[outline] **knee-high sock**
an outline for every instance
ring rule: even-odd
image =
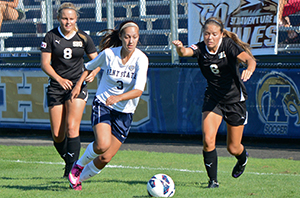
[[[61,158],[65,161],[66,164],[67,145],[67,138],[65,138],[62,142],[58,143],[54,141],[53,142],[54,146],[59,154],[60,154]]]
[[[245,148],[244,148],[243,152],[238,156],[236,156],[237,159],[240,165],[241,165],[245,164],[247,160],[247,156],[248,154]]]
[[[217,157],[217,153],[215,148],[213,151],[207,152],[203,151],[204,162],[207,172],[208,176],[210,179],[211,180],[215,180],[217,183],[217,164],[218,162]]]
[[[84,168],[80,176],[80,181],[82,182],[100,173],[102,169],[99,169],[95,166],[93,161],[92,161],[88,163]]]
[[[93,146],[94,142],[93,142],[89,144],[86,150],[79,160],[78,160],[77,164],[83,167],[89,163],[94,159],[100,155],[98,153],[97,155],[94,151]]]
[[[66,138],[68,139],[67,142],[68,140],[67,149],[67,153],[66,157],[67,165],[68,165],[72,166],[75,161],[78,160],[80,152],[81,145],[80,142],[80,137],[78,136],[79,137],[71,138]]]

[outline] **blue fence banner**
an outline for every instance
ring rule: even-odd
[[[201,113],[205,89],[206,89],[206,80],[202,75],[200,69],[196,67],[150,67],[148,73],[148,79],[145,91],[141,97],[139,105],[135,113],[131,130],[132,133],[155,133],[201,135]],[[291,138],[300,138],[300,100],[298,87],[300,87],[300,68],[295,68],[289,69],[257,68],[249,81],[245,82],[249,98],[246,102],[248,113],[248,124],[245,126],[244,135],[250,137]],[[50,130],[50,126],[48,110],[46,103],[46,90],[48,83],[48,78],[40,68],[2,68],[0,74],[0,128],[17,128],[26,129],[30,128],[37,129]],[[88,84],[89,98],[81,123],[81,130],[88,131],[92,131],[90,123],[91,106],[101,75],[92,83]],[[226,123],[223,121],[220,127],[218,133],[224,135],[226,134]]]

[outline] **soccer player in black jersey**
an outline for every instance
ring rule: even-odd
[[[97,51],[91,37],[77,28],[76,23],[78,16],[78,9],[71,3],[63,3],[59,8],[57,12],[57,16],[60,26],[49,31],[46,35],[41,45],[41,68],[49,77],[49,85],[47,91],[47,99],[49,110],[51,126],[51,130],[55,147],[60,155],[66,163],[64,177],[67,177],[71,169],[74,162],[78,160],[80,149],[80,144],[79,129],[82,116],[88,96],[86,83],[81,84],[81,92],[75,100],[70,100],[72,90],[76,83],[79,79],[84,69],[84,53],[86,53],[89,59],[94,59],[97,55]],[[86,82],[91,82],[100,69],[96,69],[86,78]]]
[[[245,100],[247,99],[246,89],[243,82],[247,81],[253,73],[256,67],[256,62],[249,48],[248,44],[243,42],[233,33],[224,29],[223,24],[218,18],[212,17],[206,20],[203,29],[203,35],[204,41],[194,44],[187,48],[183,46],[182,42],[178,40],[173,41],[179,56],[188,57],[197,57],[198,63],[203,75],[207,80],[207,84],[202,111],[203,154],[205,165],[209,179],[208,188],[216,188],[220,186],[217,180],[217,154],[215,145],[217,132],[222,120],[226,121],[227,125],[227,151],[236,157],[238,161],[232,171],[232,175],[235,179],[243,173],[247,162],[248,154],[241,143],[244,126],[247,122],[247,113]],[[240,62],[247,64],[247,69],[244,70],[240,76],[239,69]]]

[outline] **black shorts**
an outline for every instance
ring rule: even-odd
[[[73,90],[65,90],[62,88],[53,87],[49,85],[47,89],[47,103],[48,107],[58,105],[64,104],[65,102],[71,98],[71,91]],[[77,98],[83,99],[83,100],[87,101],[88,97],[87,85],[85,84],[81,86],[81,91]]]
[[[131,125],[133,118],[133,114],[131,113],[124,113],[114,110],[102,103],[95,97],[94,101],[93,102],[92,113],[91,118],[92,126],[94,126],[99,123],[106,123],[110,125],[112,134],[123,144],[128,136]]]
[[[210,111],[222,116],[224,120],[228,124],[234,126],[246,125],[247,124],[248,114],[246,107],[246,103],[247,102],[243,101],[237,103],[229,104],[224,104],[218,103],[213,100],[204,100],[204,103],[202,108],[202,112],[209,111]]]

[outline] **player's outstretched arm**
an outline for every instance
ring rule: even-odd
[[[98,67],[91,72],[89,74],[86,78],[85,81],[90,83],[91,82],[93,81],[95,77],[101,69],[102,68]],[[89,54],[87,55],[90,60],[92,60],[97,57],[98,53],[96,51],[95,53]]]
[[[102,68],[98,67],[91,72],[89,74],[86,78],[85,81],[91,83],[94,79],[95,77],[101,69]]]
[[[192,49],[190,48],[185,48],[180,40],[176,40],[172,41],[173,45],[176,47],[176,50],[179,56],[184,57],[189,57],[193,56],[194,53]]]

